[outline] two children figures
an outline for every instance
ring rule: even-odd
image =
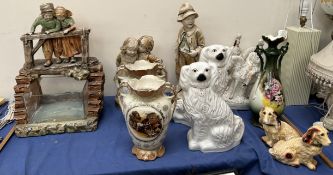
[[[118,56],[116,62],[116,66],[119,67],[120,65],[131,64],[138,60],[145,60],[154,63],[161,63],[162,60],[151,54],[151,50],[152,51],[154,46],[154,42],[153,37],[145,35],[138,39],[131,37],[127,38],[124,42],[120,49],[121,49],[121,51]]]
[[[40,6],[41,15],[38,17],[36,19],[32,25],[30,33],[33,34],[37,26],[41,25],[42,29],[42,33],[48,34],[61,31],[65,34],[71,31],[75,30],[75,23],[72,17],[72,13],[68,10],[63,7],[59,6],[55,8],[52,3],[45,3]],[[46,60],[44,66],[47,67],[52,65],[52,55],[54,54],[56,58],[56,63],[59,64],[62,62],[68,63],[69,61],[73,63],[77,61],[73,56],[81,53],[81,38],[77,36],[72,36],[68,37],[56,38],[42,40],[43,44],[42,45],[44,56]],[[62,61],[62,55],[64,58]]]

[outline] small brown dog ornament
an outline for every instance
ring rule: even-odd
[[[280,140],[289,140],[296,137],[299,137],[299,135],[295,129],[290,126],[290,125],[283,121],[279,121],[277,113],[275,112],[273,108],[269,107],[265,107],[260,111],[259,116],[259,121],[262,125],[266,135],[262,136],[262,140],[270,147],[271,147]]]

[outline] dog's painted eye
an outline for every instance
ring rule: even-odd
[[[206,72],[210,71],[208,70],[210,69],[205,69]]]
[[[226,49],[221,50],[224,52],[225,52],[228,50]]]
[[[191,70],[194,72],[195,72],[199,71],[196,69]]]
[[[266,112],[263,112],[264,115],[266,115]]]
[[[321,136],[324,136],[324,133],[322,133]]]
[[[215,52],[218,50],[214,49],[211,51]]]

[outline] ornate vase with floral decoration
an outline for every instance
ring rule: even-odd
[[[288,43],[283,44],[285,37],[281,36],[274,37],[270,35],[271,36],[262,36],[263,41],[267,43],[268,47],[264,49],[264,43],[262,42],[258,44],[255,51],[258,55],[260,59],[261,64],[260,71],[260,75],[252,89],[250,96],[250,105],[251,109],[255,114],[259,114],[259,111],[264,107],[269,107],[273,108],[276,113],[280,114],[283,112],[285,105],[284,97],[282,89],[282,85],[280,79],[281,62],[283,57],[286,53],[288,49]]]

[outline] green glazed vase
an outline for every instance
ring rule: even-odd
[[[282,37],[272,37],[262,36],[263,41],[269,45],[265,50],[263,47],[263,43],[257,45],[255,52],[257,53],[260,59],[261,66],[260,69],[260,74],[251,91],[250,96],[250,107],[253,112],[257,116],[262,108],[268,106],[273,108],[278,114],[282,114],[285,106],[285,102],[284,97],[282,90],[282,85],[280,79],[281,62],[283,57],[287,51],[289,43],[282,44],[286,38]],[[282,46],[278,48],[279,45],[283,45]]]

